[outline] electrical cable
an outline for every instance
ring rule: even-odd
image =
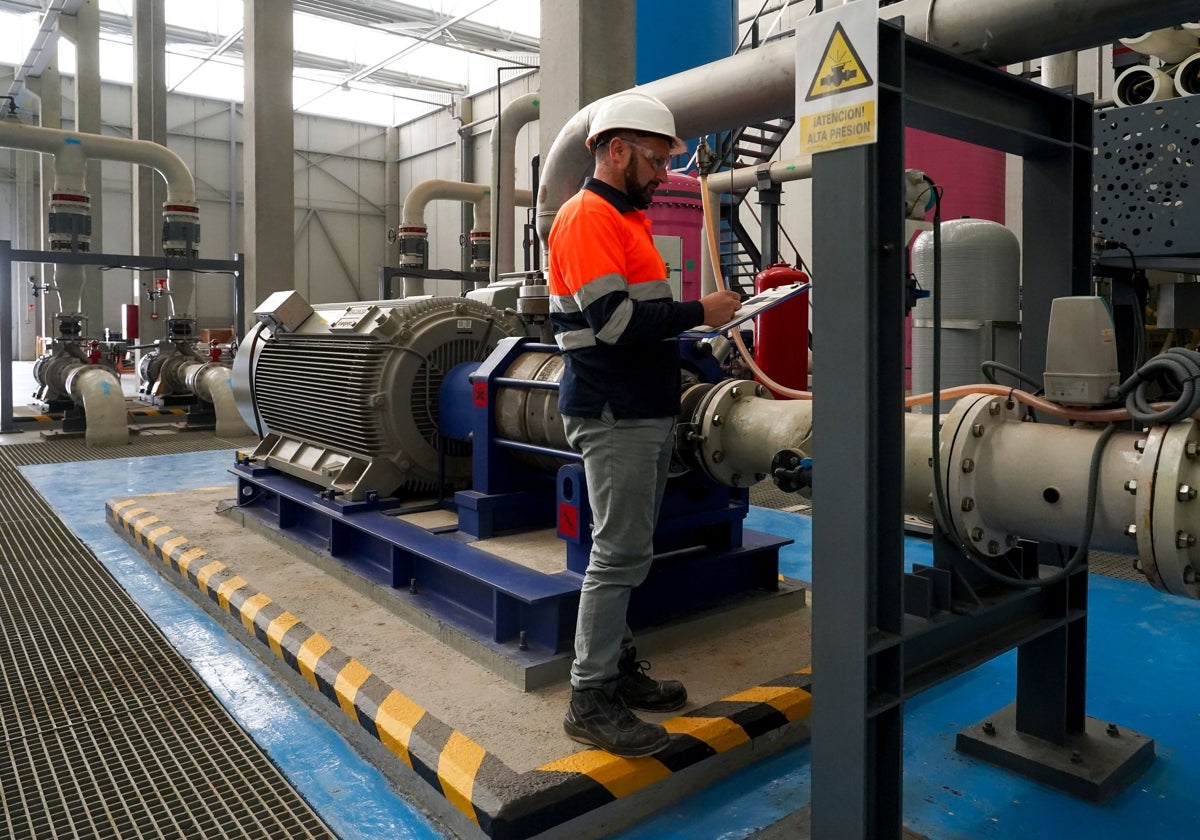
[[[1173,347],[1149,360],[1135,371],[1118,389],[1118,396],[1123,399],[1130,418],[1143,425],[1168,424],[1192,417],[1200,411],[1200,390],[1197,386],[1197,381],[1200,377],[1200,352],[1183,347]],[[1147,387],[1163,380],[1176,386],[1179,393],[1175,400],[1167,403],[1150,403],[1147,398]]]
[[[993,384],[1000,384],[995,378],[996,371],[1006,374],[1038,390],[1042,389],[1042,383],[1019,369],[994,360],[987,360],[980,363],[981,370],[988,381]]]

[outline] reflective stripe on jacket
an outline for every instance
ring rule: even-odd
[[[607,402],[617,418],[672,417],[679,411],[679,365],[676,335],[703,322],[703,306],[697,301],[682,303],[672,299],[665,266],[654,245],[648,217],[630,203],[626,195],[600,180],[592,179],[558,211],[549,236],[549,285],[551,320],[558,345],[564,351],[565,370],[560,387],[559,411],[565,415],[598,417]]]

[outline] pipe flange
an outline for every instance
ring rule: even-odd
[[[1200,524],[1191,510],[1197,505],[1194,477],[1200,457],[1200,432],[1195,421],[1189,420],[1166,427],[1155,427],[1148,436],[1142,463],[1149,461],[1152,465],[1150,492],[1142,492],[1144,469],[1139,477],[1137,517],[1137,541],[1143,570],[1152,586],[1160,590],[1194,599],[1200,598],[1200,585],[1197,581],[1197,571],[1200,567]],[[1159,438],[1152,446],[1149,438]]]
[[[769,390],[761,384],[747,380],[727,380],[714,387],[699,410],[699,461],[705,473],[716,482],[734,487],[746,484],[745,478],[739,478],[733,467],[725,464],[725,433],[736,434],[736,430],[729,430],[727,420],[734,405],[740,401],[754,398],[763,399],[775,399]]]
[[[1148,430],[1144,439],[1140,439],[1133,445],[1141,447],[1135,473],[1136,487],[1133,528],[1141,570],[1152,584],[1158,586],[1155,582],[1160,580],[1154,549],[1153,532],[1153,506],[1158,471],[1157,466],[1167,427],[1155,426]]]
[[[988,440],[1002,424],[1022,421],[1026,413],[1024,406],[1013,400],[995,396],[981,395],[972,400],[969,396],[961,399],[943,422],[941,444],[942,467],[945,483],[948,513],[952,520],[954,529],[965,546],[985,557],[999,557],[1012,549],[1013,537],[1008,531],[990,526],[987,521],[987,511],[977,503],[980,475],[987,475],[992,455]]]

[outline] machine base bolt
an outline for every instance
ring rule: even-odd
[[[417,580],[415,577],[410,579],[409,588],[409,592],[414,595],[419,594]]]
[[[1082,754],[1078,751],[1072,751],[1070,759],[1071,763],[1076,764],[1083,764],[1083,759]]]
[[[528,647],[526,638],[526,631],[522,629],[519,633],[518,649],[522,651],[527,651]]]
[[[1119,737],[1120,733],[1118,727],[1115,723],[1108,723],[1106,730],[1106,734],[1111,737]]]
[[[996,736],[996,729],[994,725],[991,721],[985,721],[982,725],[981,729],[985,735],[992,736]]]

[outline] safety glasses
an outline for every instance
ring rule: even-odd
[[[642,155],[655,170],[667,170],[670,162],[670,156],[664,156],[657,153],[654,150],[634,141],[623,138],[622,139],[629,145],[639,150]]]

